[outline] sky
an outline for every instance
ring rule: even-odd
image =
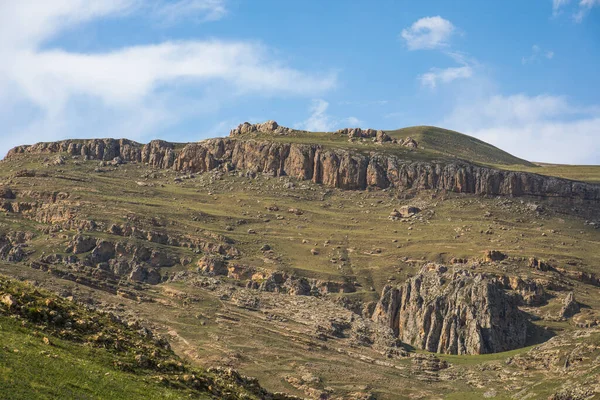
[[[435,125],[475,136],[517,156],[533,161],[578,164],[600,164],[600,0],[514,0],[492,1],[468,0],[328,0],[0,0],[0,158],[13,146],[70,138],[114,137],[146,142],[158,138],[181,143],[227,135],[238,123],[275,120],[281,125],[313,131],[331,131],[346,127],[393,129],[416,125]]]

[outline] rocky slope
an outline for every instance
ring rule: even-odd
[[[362,190],[368,187],[387,188],[392,187],[404,190],[442,190],[460,193],[494,195],[555,197],[599,201],[600,197],[600,186],[564,179],[523,172],[500,170],[471,164],[465,161],[454,161],[450,162],[434,161],[427,162],[408,160],[391,154],[376,152],[365,154],[348,150],[327,148],[317,144],[284,143],[243,138],[243,134],[275,127],[273,133],[286,134],[288,128],[283,128],[274,124],[242,125],[231,132],[231,138],[211,139],[196,143],[191,143],[178,150],[174,144],[156,140],[144,145],[124,139],[70,140],[16,147],[7,154],[9,159],[23,153],[36,154],[64,153],[89,159],[120,162],[143,162],[155,168],[169,168],[183,172],[204,172],[217,168],[248,170],[280,176],[290,176],[341,189]]]
[[[21,333],[22,342],[17,345],[25,346],[29,337],[44,344],[47,348],[33,359],[26,371],[6,368],[0,376],[0,385],[3,389],[2,398],[20,398],[18,388],[23,383],[32,398],[36,397],[33,393],[39,394],[39,380],[44,380],[44,375],[52,372],[43,370],[43,359],[58,351],[65,357],[67,349],[77,349],[73,356],[86,361],[95,368],[101,368],[106,361],[110,359],[112,370],[106,376],[122,371],[131,374],[133,380],[141,376],[146,376],[145,386],[150,390],[156,385],[170,388],[169,398],[253,399],[294,400],[299,398],[279,393],[271,393],[262,388],[255,379],[243,376],[234,370],[227,368],[200,369],[192,367],[174,353],[166,339],[153,333],[149,328],[136,321],[127,321],[112,313],[96,310],[92,307],[59,297],[45,291],[0,275],[0,318],[6,326],[2,336],[10,336],[15,333],[6,322],[12,319],[18,321],[26,334]],[[98,389],[88,382],[86,393],[90,398],[103,397],[95,395]],[[98,349],[99,358],[92,360],[86,348]],[[62,384],[53,388],[55,398],[65,398],[60,393]],[[77,377],[67,375],[60,377],[67,380],[81,379],[87,371],[81,371],[82,375]],[[4,342],[0,352],[8,350]],[[24,381],[16,385],[13,380]],[[66,348],[65,343],[75,344]],[[21,352],[16,349],[10,352],[17,353]],[[110,385],[115,385],[113,377]],[[7,359],[4,353],[1,358]]]
[[[527,337],[527,326],[526,319],[517,306],[518,302],[516,297],[507,295],[498,280],[464,270],[448,271],[445,266],[427,265],[417,275],[398,287],[385,286],[372,318],[390,327],[403,342],[419,348],[434,352],[450,354],[480,354],[501,352],[525,346]]]

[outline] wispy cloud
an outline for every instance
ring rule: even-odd
[[[421,75],[418,78],[423,86],[434,88],[440,83],[449,83],[458,79],[464,79],[472,77],[473,73],[473,70],[471,66],[466,65],[461,67],[452,67],[443,69],[437,68],[433,68],[428,72]]]
[[[573,20],[577,23],[581,23],[586,15],[590,12],[591,9],[597,6],[600,6],[600,0],[579,0],[576,7],[573,12],[572,16]],[[563,12],[563,9],[571,3],[571,0],[553,0],[553,16],[557,16]]]
[[[433,67],[427,72],[422,74],[417,77],[422,86],[434,89],[441,83],[449,83],[459,79],[466,79],[472,77],[474,72],[474,62],[464,53],[457,52],[450,49],[449,39],[456,30],[455,26],[449,21],[439,16],[422,18],[418,20],[409,27],[402,31],[401,36],[405,41],[409,50],[440,50],[446,55],[462,66],[442,68]]]
[[[317,132],[328,132],[333,131],[343,126],[357,127],[363,124],[361,120],[353,116],[339,119],[331,116],[327,112],[329,107],[329,103],[322,99],[313,99],[309,108],[309,117],[304,121],[294,126],[298,129]]]
[[[443,48],[448,46],[450,38],[455,31],[454,25],[449,21],[439,16],[425,17],[418,20],[409,27],[402,30],[400,36],[404,39],[409,50],[434,49]]]
[[[554,55],[554,51],[550,50],[543,50],[539,45],[532,45],[532,51],[530,55],[526,57],[522,57],[521,61],[523,65],[538,62],[543,59],[547,59],[548,60],[553,59]]]
[[[227,14],[227,10],[225,0],[181,0],[163,3],[155,3],[153,9],[155,17],[162,19],[166,23],[173,23],[183,19],[193,19],[202,22],[219,20]]]
[[[568,4],[571,0],[552,0],[553,15],[556,16],[561,12],[561,8]]]
[[[127,16],[142,11],[138,0],[48,0],[41,3],[33,0],[0,3],[0,56],[4,62],[0,63],[0,123],[3,127],[0,153],[6,152],[8,147],[24,141],[52,140],[56,138],[78,134],[94,135],[101,134],[100,125],[112,129],[120,135],[130,135],[131,126],[136,124],[140,136],[151,133],[161,127],[178,122],[189,112],[185,95],[178,92],[178,83],[186,82],[186,91],[192,89],[209,92],[217,87],[219,93],[201,109],[214,109],[219,96],[243,96],[249,94],[264,96],[292,95],[313,97],[330,89],[336,84],[336,73],[313,74],[291,67],[278,60],[267,46],[257,42],[212,40],[170,41],[146,45],[124,47],[101,53],[76,53],[57,48],[44,49],[43,44],[67,29],[99,18]],[[167,13],[172,15],[187,8],[198,8],[203,4],[213,6],[208,12],[219,12],[219,1],[178,1],[164,7],[173,7]],[[81,129],[81,117],[98,114],[111,124],[90,124],[87,129]],[[202,98],[194,98],[194,102],[204,103]]]

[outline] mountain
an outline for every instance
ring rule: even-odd
[[[355,399],[429,398],[442,396],[507,398],[516,393],[528,398],[589,398],[600,391],[594,378],[600,334],[600,255],[596,250],[600,242],[600,167],[534,165],[470,137],[438,128],[419,127],[390,131],[353,128],[330,132],[300,132],[270,121],[260,124],[241,124],[226,137],[185,144],[153,141],[145,145],[125,139],[78,139],[16,147],[0,165],[0,274],[34,283],[53,293],[53,302],[64,298],[148,330],[169,341],[173,357],[199,374],[208,367],[232,368],[257,379],[265,390],[308,398]],[[21,351],[0,359],[0,380],[22,380],[11,365],[25,365],[26,358],[18,358],[32,331],[48,332],[51,341],[64,339],[48,320],[25,321],[25,327],[9,324],[12,343]],[[67,341],[63,358],[84,361],[91,355]],[[0,287],[0,297],[25,293],[32,290],[15,282]],[[16,310],[0,306],[0,315],[8,322]],[[159,392],[164,388],[150,378],[148,387]],[[97,368],[112,374],[110,362]],[[238,380],[242,392],[252,380]]]

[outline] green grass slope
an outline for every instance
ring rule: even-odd
[[[263,390],[255,380],[242,377],[229,370],[203,370],[190,368],[172,351],[165,340],[155,337],[136,324],[125,324],[110,314],[97,312],[29,285],[0,276],[0,399],[190,399],[286,399],[284,395],[272,395]]]
[[[391,136],[398,139],[402,138],[411,137],[419,143],[419,147],[474,162],[478,163],[489,164],[520,165],[533,167],[534,164],[514,156],[490,144],[470,136],[454,131],[432,126],[414,126],[386,132]]]

